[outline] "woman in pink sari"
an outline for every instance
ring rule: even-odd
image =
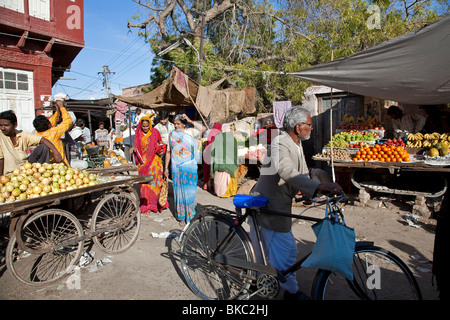
[[[163,165],[160,155],[166,151],[162,150],[159,155],[156,152],[158,145],[162,143],[161,137],[158,130],[152,127],[152,120],[147,115],[141,118],[136,130],[134,141],[134,147],[130,148],[130,153],[139,153],[142,161],[137,161],[139,175],[149,175],[153,176],[153,180],[148,184],[141,184],[140,189],[140,209],[141,213],[147,214],[151,211],[158,213],[169,206],[168,200],[162,207],[159,203],[159,198],[164,179]]]

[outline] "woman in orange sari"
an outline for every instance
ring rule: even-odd
[[[159,198],[164,179],[164,173],[161,155],[166,151],[162,150],[159,155],[156,150],[158,145],[162,143],[161,137],[158,130],[152,127],[152,119],[147,116],[141,118],[136,130],[134,141],[134,147],[130,148],[130,153],[134,152],[139,154],[142,161],[137,160],[138,170],[139,175],[149,175],[153,176],[153,180],[148,184],[141,184],[140,191],[140,212],[146,214],[152,211],[158,213],[169,206],[168,200],[162,207],[159,203]]]

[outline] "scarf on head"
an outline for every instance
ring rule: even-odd
[[[146,115],[141,118],[137,127],[137,130],[142,136],[140,140],[141,140],[141,144],[143,147],[147,147],[149,139],[152,133],[152,120],[154,116],[154,114],[150,116]],[[149,131],[145,134],[142,132],[141,127],[142,121],[148,121],[149,123]]]
[[[136,129],[134,141],[135,146],[140,153],[144,160],[144,164],[139,167],[139,173],[144,172],[145,174],[148,170],[155,156],[155,152],[158,140],[158,136],[152,136],[153,131],[152,128],[152,124],[151,117],[147,117],[145,116],[140,119],[140,121]],[[143,120],[148,120],[150,126],[149,131],[145,134],[141,128],[141,124]]]

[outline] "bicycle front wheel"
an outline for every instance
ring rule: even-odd
[[[182,272],[190,289],[199,297],[206,300],[227,300],[237,298],[249,288],[251,284],[249,277],[254,276],[254,272],[250,270],[241,270],[233,269],[228,266],[219,264],[212,259],[211,255],[220,246],[222,249],[218,252],[228,257],[243,259],[249,261],[255,261],[253,252],[250,241],[244,230],[240,227],[234,228],[232,222],[225,218],[207,215],[193,220],[183,235],[181,242],[181,252],[182,256],[181,263]]]
[[[335,299],[344,300],[353,300],[357,299],[370,300],[421,300],[422,298],[419,286],[414,276],[408,267],[401,259],[391,252],[379,247],[371,245],[356,247],[353,264],[353,270],[354,278],[352,282],[337,274],[322,269],[317,272],[313,287],[313,298],[320,300],[331,300]]]

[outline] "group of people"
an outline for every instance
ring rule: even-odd
[[[164,181],[169,178],[169,172],[173,183],[174,205],[177,220],[183,225],[190,221],[196,215],[196,196],[197,192],[199,152],[197,141],[207,131],[203,125],[190,119],[186,114],[179,114],[175,116],[173,124],[169,122],[167,113],[161,113],[159,123],[153,126],[153,115],[147,113],[139,118],[134,138],[134,146],[130,149],[130,153],[139,153],[138,170],[140,175],[152,175],[153,179],[150,183],[141,185],[140,209],[142,213],[153,211],[158,212],[169,206],[168,200],[162,203],[159,199]],[[260,177],[253,188],[252,193],[268,198],[267,208],[278,211],[290,213],[293,198],[300,192],[312,198],[320,194],[338,194],[342,192],[341,187],[327,178],[308,169],[302,147],[301,141],[309,139],[313,127],[310,113],[302,107],[293,107],[286,112],[282,130],[276,137],[272,137],[267,156],[268,160],[262,165]],[[56,100],[56,111],[50,120],[40,115],[35,119],[36,135],[17,130],[17,118],[11,110],[0,113],[0,174],[8,174],[27,160],[31,162],[66,162],[61,138],[72,124],[72,120],[61,100]],[[222,125],[216,123],[209,132],[203,162],[204,186],[211,179],[222,185],[221,195],[228,193],[233,196],[233,180],[238,176],[239,166],[230,149],[237,152],[236,140],[228,129],[223,130]],[[295,260],[297,252],[296,242],[291,229],[291,218],[261,214],[258,218],[266,244],[270,264],[275,268],[284,269]],[[283,285],[288,296],[296,298],[301,297],[294,274]],[[31,154],[26,153],[29,146],[38,146]],[[105,137],[98,135],[97,140],[101,141]],[[59,116],[62,120],[56,125]]]
[[[31,163],[58,163],[62,162],[69,167],[72,160],[81,158],[81,143],[86,144],[91,143],[92,139],[90,129],[86,127],[84,119],[76,119],[74,114],[69,113],[65,107],[64,102],[68,97],[63,93],[59,93],[54,96],[54,105],[56,110],[50,119],[43,115],[37,115],[33,121],[34,132],[26,132],[22,130],[17,130],[18,122],[16,114],[10,109],[0,113],[0,175],[6,175],[11,173],[14,169],[18,168],[27,161]],[[104,122],[99,122],[99,129],[95,131],[95,144],[109,146],[108,136],[108,132],[104,127]]]
[[[186,224],[196,215],[196,194],[198,178],[197,167],[198,155],[196,138],[205,131],[205,127],[193,121],[185,114],[176,115],[173,124],[169,122],[169,115],[163,111],[157,124],[153,126],[154,114],[146,114],[139,117],[134,138],[134,146],[128,151],[136,156],[139,175],[150,175],[154,178],[150,183],[141,185],[141,192],[140,209],[142,213],[159,212],[169,206],[168,201],[163,202],[159,201],[164,183],[169,178],[169,174],[171,170],[174,195],[174,205],[176,212],[176,217],[180,224]],[[187,122],[194,124],[192,128],[186,128]]]
[[[168,112],[162,111],[156,119],[154,114],[139,115],[134,141],[134,146],[128,152],[136,155],[138,170],[140,175],[150,175],[154,178],[149,184],[141,186],[141,201],[140,208],[142,213],[159,212],[169,206],[168,201],[160,202],[161,192],[167,179],[171,177],[173,186],[175,215],[180,224],[183,225],[190,221],[196,214],[196,202],[198,177],[198,164],[202,155],[203,183],[203,189],[213,191],[218,197],[229,197],[237,194],[237,180],[245,174],[245,170],[238,164],[237,147],[237,142],[229,127],[217,123],[207,132],[206,127],[200,123],[192,120],[185,114],[179,114],[174,117],[173,124],[169,120]],[[203,135],[207,136],[206,147],[202,154],[200,142]],[[156,123],[153,127],[153,118]]]
[[[27,161],[31,163],[57,163],[64,162],[67,166],[69,163],[65,154],[62,138],[72,124],[72,118],[64,106],[65,95],[59,94],[54,96],[56,111],[50,119],[42,115],[37,116],[32,123],[35,128],[35,133],[31,133],[19,130],[17,130],[18,123],[16,114],[11,110],[4,111],[0,113],[0,175],[6,175],[11,173],[14,169],[18,168]],[[58,124],[58,120],[61,118],[62,119]]]
[[[251,192],[269,199],[267,208],[291,214],[292,199],[300,192],[312,198],[322,194],[334,195],[342,193],[342,188],[336,183],[321,169],[308,169],[302,147],[301,142],[309,139],[313,127],[310,113],[305,108],[293,107],[286,112],[282,131],[272,139],[267,156],[269,160],[262,165],[260,177]],[[164,167],[164,175],[154,175],[154,186],[160,185],[162,179],[169,178],[169,165],[171,169],[174,194],[174,205],[177,219],[183,224],[190,221],[196,213],[197,167],[198,157],[197,138],[206,131],[205,127],[183,114],[174,117],[174,130],[168,134],[167,147],[164,161],[161,160],[162,153],[156,153],[159,144],[163,142],[156,124],[149,136],[149,128],[153,127],[151,118],[142,117],[137,130],[135,148],[143,152],[144,163],[139,166],[140,170],[151,160],[147,174],[151,170],[160,172]],[[237,154],[237,145],[232,133],[220,124],[215,124],[208,133],[206,145],[203,156],[203,168],[204,188],[207,188],[208,179],[214,179],[214,184],[226,181],[222,191],[233,193],[231,180],[237,178],[239,166],[231,150]],[[265,241],[270,264],[280,270],[285,269],[295,261],[297,251],[296,242],[291,229],[291,218],[261,214],[258,218]],[[297,281],[293,273],[282,286],[286,291],[286,298],[302,299],[303,295],[299,290]],[[152,199],[156,200],[159,194],[155,193]],[[187,127],[188,123],[193,125],[192,129]],[[224,172],[227,178],[220,178]],[[143,170],[139,174],[146,174]]]

